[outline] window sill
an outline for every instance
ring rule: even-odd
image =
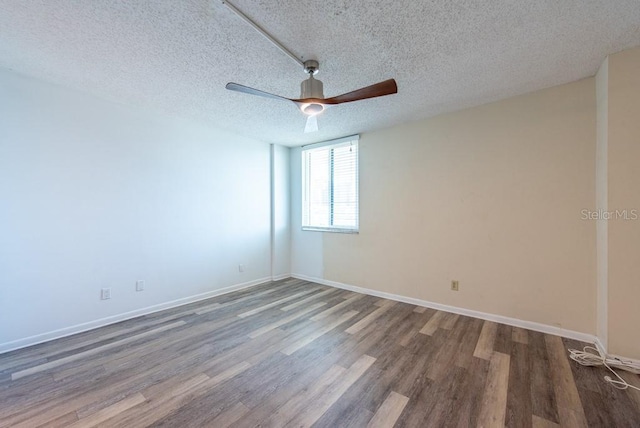
[[[315,227],[303,226],[302,231],[325,232],[339,233],[352,234],[359,234],[359,230],[357,229],[351,229],[331,228]]]

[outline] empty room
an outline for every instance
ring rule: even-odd
[[[74,427],[639,427],[640,421],[640,4],[637,0],[433,1],[83,0],[0,0],[0,427]]]

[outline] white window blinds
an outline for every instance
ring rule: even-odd
[[[302,225],[304,230],[317,230],[343,232],[357,232],[359,215],[358,202],[358,136],[311,146],[302,150],[303,214]]]

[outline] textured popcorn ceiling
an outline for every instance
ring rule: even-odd
[[[89,92],[105,98],[142,108],[200,121],[250,137],[292,146],[368,131],[473,106],[594,75],[605,55],[640,44],[640,2],[636,0],[498,0],[494,1],[238,0],[232,2],[300,57],[319,59],[321,70],[317,77],[324,82],[325,96],[333,96],[392,77],[397,80],[400,94],[335,107],[319,116],[319,133],[303,134],[305,118],[292,104],[231,92],[223,88],[229,80],[288,97],[299,97],[299,84],[305,77],[302,69],[216,0],[175,0],[0,0],[0,66],[34,77]]]

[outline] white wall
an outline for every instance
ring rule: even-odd
[[[638,177],[640,166],[640,47],[609,55],[608,64],[607,160],[607,187],[608,208],[610,212],[627,210],[627,218],[620,216],[613,216],[608,222],[608,265],[607,269],[608,279],[608,348],[610,353],[640,360],[640,307],[640,181]]]
[[[580,211],[595,209],[596,96],[593,78],[442,116],[361,135],[359,148],[360,160],[360,234],[306,232],[300,231],[300,150],[292,150],[292,199],[293,273],[480,312],[528,321],[589,334],[596,332],[596,240],[594,223],[582,219]],[[450,291],[450,280],[460,280],[460,292]]]
[[[185,122],[145,113],[5,71],[0,71],[0,351],[48,337],[47,333],[98,320],[241,283],[270,277],[270,191],[269,146]],[[101,287],[112,288],[112,299],[104,302],[99,299]],[[146,292],[135,292],[136,279],[146,280]],[[245,264],[245,273],[239,273],[238,264]]]
[[[290,248],[291,244],[290,223],[290,155],[290,148],[277,145],[272,145],[272,216],[273,249],[272,272],[273,277],[277,279],[289,276],[290,272],[291,253]]]

